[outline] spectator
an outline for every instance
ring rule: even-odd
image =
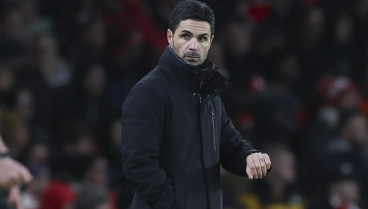
[[[73,209],[75,208],[76,194],[75,190],[70,186],[69,185],[59,181],[52,181],[48,186],[44,192],[42,196],[41,205],[40,209],[51,209],[49,208],[58,209]]]
[[[86,185],[93,185],[96,187],[94,188],[99,188],[105,194],[105,198],[106,200],[102,203],[106,205],[109,209],[117,209],[117,195],[115,191],[109,188],[110,182],[108,176],[109,178],[109,165],[108,165],[106,160],[102,157],[93,157],[89,158],[84,166],[84,171],[83,169],[81,181],[82,183],[82,187]]]
[[[2,31],[1,30],[0,49],[0,61],[4,61],[8,63],[11,67],[18,68],[27,62],[26,56],[26,48],[24,40],[24,35],[25,29],[23,17],[21,12],[18,9],[14,8],[8,10],[4,15],[1,21],[1,25]]]
[[[111,209],[108,204],[107,192],[106,189],[100,187],[96,185],[90,184],[82,184],[78,191],[77,205],[76,209]]]
[[[309,208],[312,209],[318,208],[331,209],[339,209],[343,208],[362,209],[366,205],[362,201],[362,193],[361,187],[359,184],[359,180],[355,177],[351,175],[346,175],[338,173],[337,175],[330,180],[328,184],[327,191],[322,195],[320,195],[313,199],[312,200]]]
[[[319,154],[319,161],[313,160],[314,164],[311,167],[310,178],[310,182],[314,182],[313,186],[319,185],[318,189],[312,190],[316,197],[327,188],[326,182],[336,173],[346,176],[354,175],[355,178],[360,181],[364,193],[367,182],[365,177],[368,175],[368,159],[366,151],[367,138],[368,134],[368,125],[366,117],[360,111],[347,111],[342,114],[340,120],[337,134],[333,137],[325,139],[325,143],[323,147],[323,152]],[[320,169],[318,174],[314,171]]]
[[[16,88],[16,79],[14,73],[11,69],[9,65],[5,64],[0,64],[0,107],[6,108],[9,109],[13,107],[14,105],[14,100]]]

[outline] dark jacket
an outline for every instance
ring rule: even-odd
[[[222,192],[220,182],[220,164],[226,169],[236,174],[246,176],[246,158],[249,154],[257,152],[235,129],[225,111],[219,95],[225,88],[227,84],[223,76],[214,69],[214,64],[207,60],[200,66],[192,66],[184,63],[168,46],[159,61],[158,66],[137,83],[126,98],[122,110],[122,152],[123,172],[126,178],[132,182],[136,190],[132,205],[132,209],[175,209],[222,209]]]

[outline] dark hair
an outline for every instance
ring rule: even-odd
[[[170,19],[169,24],[169,28],[174,34],[181,21],[189,19],[200,21],[205,21],[209,23],[210,25],[211,31],[211,35],[214,35],[215,19],[214,14],[212,10],[206,3],[197,1],[195,0],[186,0],[178,3],[173,10]]]

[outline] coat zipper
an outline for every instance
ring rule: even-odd
[[[214,113],[213,108],[211,105],[210,108],[211,106],[210,110],[211,108],[211,113],[212,125],[213,137],[214,151],[216,151],[216,142],[215,127],[215,117]]]

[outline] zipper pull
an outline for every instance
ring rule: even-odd
[[[214,108],[211,104],[209,107],[210,107],[210,111],[212,116],[214,117],[215,113],[214,115]]]
[[[202,98],[200,94],[198,93],[193,93],[193,97],[194,96],[198,95],[200,103],[201,105],[202,102]]]

